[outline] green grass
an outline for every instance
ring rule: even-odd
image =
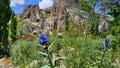
[[[110,45],[107,49],[106,47],[107,51],[105,53],[104,57],[101,56],[103,56],[103,52],[104,48],[102,46],[103,41],[104,43],[104,38],[94,37],[90,35],[85,35],[73,37],[65,36],[64,35],[61,37],[56,36],[52,36],[51,35],[50,40],[47,44],[48,47],[52,42],[56,41],[55,42],[52,47],[51,47],[49,51],[53,53],[55,53],[61,57],[67,57],[67,59],[63,60],[61,64],[61,61],[57,61],[56,63],[58,67],[62,65],[62,64],[66,66],[66,68],[116,68],[116,67],[112,65],[115,61],[115,59],[119,57],[120,55],[119,50],[120,52],[120,47],[117,47],[117,49],[115,53],[114,54],[113,46],[111,45],[115,44],[113,42],[115,39],[115,37],[110,35],[106,36],[111,39]],[[49,62],[45,62],[49,60],[48,59],[46,56],[46,60],[45,59],[45,58],[41,56],[42,55],[36,52],[42,52],[46,53],[46,51],[42,48],[37,48],[38,43],[35,43],[23,40],[20,40],[15,43],[11,49],[11,59],[14,64],[14,65],[19,66],[24,66],[24,67],[29,65],[33,60],[36,60],[41,61],[35,66],[38,67],[38,68],[49,64]],[[60,52],[60,51],[56,45],[59,41],[60,43],[61,50],[63,50],[63,52]],[[61,56],[59,55],[63,53],[63,56]],[[27,51],[30,49],[32,49],[31,51]],[[102,59],[103,59],[102,63],[100,63]],[[28,57],[30,58],[29,60],[27,59]],[[51,58],[52,60],[52,57]]]

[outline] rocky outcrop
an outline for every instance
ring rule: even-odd
[[[46,27],[45,27],[47,23],[45,20],[43,13],[44,13],[42,9],[41,8],[40,10],[38,5],[26,5],[24,8],[23,12],[21,13],[23,14],[18,15],[19,18],[23,18],[24,20],[23,26],[21,27],[21,31],[23,31],[23,34],[28,34],[36,32],[37,33],[43,32]]]
[[[108,24],[106,20],[100,19],[100,21],[101,21],[99,26],[98,27],[98,31],[101,32],[106,32],[108,29]]]
[[[110,15],[101,15],[103,14],[99,15],[100,17],[100,25],[98,27],[98,31],[101,32],[106,32],[108,29],[108,25],[107,21],[113,21],[114,19],[114,17]]]
[[[62,27],[64,23],[65,14],[66,10],[66,6],[65,2],[60,0],[56,0],[53,6],[52,5],[51,14],[51,22],[50,26],[54,29],[58,30],[60,32],[62,29]]]
[[[0,58],[0,68],[13,68],[13,66],[11,62],[6,58],[2,58],[1,60]]]
[[[43,32],[41,33],[45,32],[45,33],[50,31],[54,29],[58,31],[58,32],[62,32],[63,30],[62,28],[65,22],[65,17],[66,11],[69,11],[70,13],[69,19],[70,17],[73,18],[72,15],[71,11],[70,12],[69,8],[72,9],[69,7],[68,9],[68,5],[74,5],[81,4],[77,1],[79,0],[55,0],[55,1],[52,7],[47,8],[43,10],[41,9],[39,9],[38,5],[26,5],[24,8],[24,10],[22,14],[18,15],[18,17],[25,19],[25,21],[23,25],[21,30],[22,30],[24,35],[24,33],[26,34],[25,32],[27,32],[27,34],[33,33],[39,33]],[[73,9],[76,7],[73,7],[72,11],[74,11]],[[79,23],[80,25],[80,22],[76,22]],[[25,29],[27,30],[24,30]]]
[[[42,13],[43,10],[38,8],[40,7],[37,5],[26,5],[24,8],[24,9],[21,15],[21,18],[25,19],[29,19],[28,18],[32,21],[36,22],[40,21],[40,20]]]

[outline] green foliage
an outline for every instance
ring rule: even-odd
[[[89,12],[91,16],[90,18],[85,20],[87,22],[85,25],[88,24],[90,24],[90,33],[83,34],[84,31],[86,31],[84,25],[80,28],[84,29],[80,33],[80,29],[77,25],[73,19],[74,19],[74,15],[69,21],[69,12],[66,12],[65,17],[65,31],[67,31],[65,35],[63,32],[63,35],[59,36],[57,36],[57,31],[53,31],[53,36],[50,36],[50,42],[48,42],[46,46],[48,46],[48,51],[41,47],[37,48],[38,44],[36,43],[37,41],[32,42],[23,40],[19,40],[15,41],[15,43],[11,45],[10,53],[11,55],[10,59],[11,59],[13,64],[15,68],[18,66],[21,68],[26,68],[24,67],[33,68],[38,68],[43,67],[41,68],[46,68],[50,67],[49,60],[51,60],[53,65],[56,67],[60,68],[62,66],[66,66],[66,68],[116,68],[118,67],[112,64],[118,64],[119,62],[115,63],[117,59],[118,60],[119,60],[120,54],[120,25],[119,27],[120,19],[119,8],[118,6],[114,5],[115,6],[113,9],[110,14],[114,16],[115,18],[115,20],[111,22],[109,22],[110,26],[110,30],[109,31],[102,34],[101,35],[106,37],[110,39],[110,46],[108,47],[104,47],[103,44],[105,40],[105,38],[100,37],[98,31],[99,20],[99,16],[94,13],[93,10],[92,5],[93,5],[97,2],[94,0],[87,0],[89,1],[80,0],[82,8],[81,6],[79,9],[82,10]],[[7,38],[6,40],[3,40],[4,37],[8,38],[7,37],[6,33],[3,32],[8,31],[6,28],[7,28],[6,19],[8,23],[8,18],[4,12],[3,14],[3,6],[6,6],[3,4],[2,3],[8,0],[3,0],[5,1],[0,1],[2,8],[0,7],[1,12],[0,15],[0,36],[3,38],[0,38],[0,45],[2,42],[2,44],[6,42]],[[14,36],[11,37],[15,40],[15,36],[16,34],[18,35],[24,20],[22,19],[16,19],[14,13],[13,13],[11,17],[11,27],[10,27],[12,32],[10,33]],[[60,43],[60,47],[59,47],[55,45],[59,42]],[[47,18],[51,15],[47,14],[44,16]],[[41,53],[42,55],[47,57],[41,57]],[[38,63],[34,65],[34,61]],[[107,1],[103,1],[104,5],[106,2]],[[117,10],[114,9],[116,6],[117,8]],[[53,57],[53,55],[54,54],[57,56]],[[16,26],[17,28],[17,34],[16,31]],[[110,33],[112,35],[107,35]],[[16,22],[18,22],[18,26],[17,24]],[[59,51],[62,50],[62,52]],[[60,55],[61,53],[62,55],[62,56]],[[49,58],[48,56],[49,54]],[[66,58],[67,56],[67,60]]]
[[[24,22],[24,19],[18,18],[16,19],[17,23],[17,35],[19,35],[20,29],[22,26]]]
[[[11,34],[12,42],[15,42],[16,41],[16,37],[17,31],[16,33],[17,29],[17,24],[16,17],[14,12],[12,12],[11,19]]]
[[[78,8],[78,14],[80,10],[81,11],[82,10],[88,12],[90,16],[90,18],[88,18],[87,25],[90,25],[90,29],[89,27],[90,30],[90,33],[98,36],[99,35],[98,28],[100,20],[99,22],[99,16],[94,12],[94,8],[97,2],[96,0],[79,0],[81,4],[80,8]]]
[[[109,32],[113,35],[117,36],[120,32],[120,5],[118,3],[114,3],[111,8],[111,11],[108,13],[111,15],[115,18],[114,21],[109,22],[110,28]]]
[[[116,46],[112,46],[114,45],[112,44],[117,45],[115,44],[119,45],[119,41],[116,43],[114,42],[118,40],[120,39],[119,38],[117,39],[116,40],[115,36],[108,35],[107,38],[110,38],[111,42],[110,46],[105,53],[104,58],[102,57],[103,55],[104,50],[102,49],[104,49],[102,45],[104,41],[105,40],[98,37],[96,37],[89,35],[82,36],[84,35],[81,36],[73,37],[65,37],[65,35],[62,39],[60,38],[61,39],[57,38],[57,39],[61,44],[61,48],[63,48],[65,52],[65,56],[68,56],[68,58],[65,64],[67,67],[68,68],[73,67],[82,68],[80,67],[85,68],[90,67],[94,68],[98,67],[102,68],[106,67],[106,68],[110,67],[109,68],[115,67],[111,64],[114,63],[113,58],[114,53],[116,52],[116,56],[114,56],[114,60],[119,56],[120,56],[118,53],[119,53],[119,48],[120,47],[116,47],[117,50],[118,49],[117,51],[113,52],[114,49],[111,49]],[[70,48],[74,48],[76,50],[71,51]],[[103,59],[102,66],[101,64],[101,60]],[[53,47],[54,49],[56,48],[54,47]]]
[[[9,36],[8,31],[8,27],[7,23],[8,23],[10,18],[11,12],[10,5],[9,7],[10,1],[8,0],[1,0],[0,3],[1,7],[0,5],[0,41],[1,45],[0,43],[0,49],[4,49],[8,51],[9,50],[8,47],[9,49],[8,45],[9,41],[8,43],[8,34]]]
[[[69,67],[76,68],[90,68],[88,67],[95,68],[111,68],[115,66],[111,65],[115,62],[116,58],[118,58],[120,55],[119,51],[120,51],[119,43],[120,41],[120,35],[116,37],[111,35],[107,35],[106,37],[110,39],[110,46],[108,48],[104,48],[102,45],[104,41],[104,38],[97,37],[90,35],[85,35],[70,37],[71,36],[62,35],[62,37],[52,36],[51,35],[50,41],[47,45],[48,47],[49,53],[53,53],[56,54],[60,57],[53,58],[51,55],[50,57],[52,61],[55,66],[56,67],[60,67],[61,65],[65,65],[66,67],[67,68],[71,68]],[[43,63],[49,58],[42,58],[41,55],[42,54],[48,55],[48,53],[40,47],[38,50],[37,46],[38,45],[29,41],[21,40],[19,40],[14,43],[11,48],[11,59],[14,64],[14,66],[25,67],[32,63],[35,60],[40,62],[36,65],[32,67],[34,68],[35,66],[36,68],[43,67],[47,65],[47,67],[51,67],[49,65],[49,63]],[[62,49],[63,49],[63,55],[64,56],[59,56],[60,53],[61,55],[62,53],[61,53],[58,51]],[[59,48],[55,45],[59,42],[60,44],[60,49],[57,49]],[[60,63],[59,61],[61,61],[58,59],[62,59],[64,58],[67,57],[67,59],[61,60],[64,62]],[[101,62],[102,60],[102,64]],[[49,45],[50,44],[52,45]]]
[[[46,18],[50,18],[48,17],[52,16],[48,13],[44,14],[45,19]]]
[[[112,10],[108,13],[111,15],[115,17],[116,18],[120,16],[120,7],[119,3],[113,3],[110,8]]]
[[[69,12],[66,12],[65,17],[65,30],[68,31],[69,31]]]
[[[80,34],[80,31],[78,26],[77,28],[77,24],[78,23],[74,22],[74,20],[69,20],[69,30],[68,35],[72,36],[76,36],[76,35]]]
[[[117,36],[120,32],[120,26],[112,26],[109,31],[109,33],[110,33],[115,36]]]
[[[79,0],[80,3],[82,7],[79,8],[79,10],[81,10],[86,11],[91,13],[92,12],[93,14],[93,9],[92,7],[93,1],[91,5],[91,2],[88,2],[84,0]],[[89,1],[90,0],[88,0],[88,1]]]
[[[99,31],[98,33],[99,20],[97,20],[93,19],[91,23],[91,29],[90,30],[91,34],[98,35]]]
[[[26,65],[30,63],[31,62],[33,61],[31,60],[38,60],[40,57],[41,56],[37,53],[39,49],[36,47],[38,46],[29,41],[19,40],[17,41],[12,45],[11,44],[11,49],[10,53],[11,55],[11,59],[15,67],[16,66],[22,66],[23,64]]]
[[[116,18],[115,19],[115,20],[111,22],[110,23],[111,26],[119,26],[120,24],[120,5],[115,3],[116,4],[113,4],[112,8],[111,6],[111,11],[108,13],[111,15]]]
[[[116,35],[118,36],[114,36],[116,37],[112,39],[114,40],[111,41],[111,47],[113,48],[114,52],[118,52],[116,51],[119,50],[120,46],[120,34]]]

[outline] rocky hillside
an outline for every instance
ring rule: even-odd
[[[24,8],[23,12],[21,13],[23,14],[18,15],[18,17],[24,19],[24,23],[21,29],[21,32],[24,33],[31,33],[35,32],[39,33],[39,32],[43,31],[44,27],[44,23],[46,22],[43,14],[44,12],[41,8],[40,10],[38,5],[26,5]]]
[[[24,8],[24,12],[23,10],[22,14],[18,15],[19,18],[23,18],[25,21],[21,29],[21,33],[30,33],[28,34],[35,33],[46,33],[50,34],[53,29],[54,31],[54,29],[58,31],[58,32],[62,32],[63,30],[63,26],[65,22],[65,18],[66,12],[70,11],[69,12],[69,20],[76,23],[78,27],[81,27],[83,27],[84,26],[86,31],[89,31],[90,27],[89,29],[89,25],[90,24],[86,23],[86,18],[87,20],[90,16],[90,14],[88,12],[84,11],[81,10],[77,16],[75,13],[75,12],[77,8],[74,6],[78,6],[79,8],[80,2],[79,4],[78,0],[56,0],[53,5],[54,6],[44,9],[45,10],[39,9],[38,5],[26,5]],[[104,20],[105,23],[103,24],[102,26],[105,26],[103,25],[106,24],[106,20],[105,22]],[[82,28],[81,28],[80,32],[81,31],[85,32],[82,29]],[[72,9],[72,13],[71,11]],[[100,21],[102,22],[104,22],[102,21]],[[101,28],[103,27],[101,27],[99,27]]]
[[[18,17],[23,18],[25,20],[25,24],[24,22],[22,29],[21,27],[21,31],[24,35],[24,33],[46,33],[51,34],[51,31],[55,29],[56,30],[60,33],[63,31],[63,26],[65,22],[65,15],[68,10],[70,12],[69,14],[69,18],[70,20],[78,23],[79,24],[81,24],[80,18],[72,13],[71,13],[71,9],[74,12],[76,8],[74,7],[76,6],[80,5],[79,4],[78,0],[56,0],[53,5],[54,6],[44,9],[45,10],[39,9],[38,5],[26,5],[24,8],[24,10],[22,14],[18,15]],[[84,21],[85,20],[82,20],[82,24]]]
[[[26,5],[24,8],[23,12],[21,13],[23,14],[17,15],[21,18],[26,19],[30,19],[30,20],[35,22],[40,21],[40,16],[42,16],[42,14],[41,14],[43,10],[38,8],[40,7],[37,5]]]
[[[66,10],[66,2],[64,1],[56,0],[52,7],[44,9],[45,10],[39,9],[38,5],[26,5],[24,8],[24,12],[23,10],[22,14],[18,15],[18,17],[24,19],[25,21],[25,23],[24,23],[22,28],[21,29],[22,33],[27,33],[25,32],[30,33],[36,32],[38,33],[43,32],[41,33],[46,32],[48,32],[54,29],[59,30],[57,31],[61,31],[62,28],[61,28],[64,22],[64,19],[65,15],[64,17]],[[31,23],[31,27],[30,25]]]

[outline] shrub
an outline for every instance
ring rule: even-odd
[[[19,40],[15,42],[11,47],[11,52],[10,50],[11,58],[11,59],[14,65],[16,66],[20,65],[18,66],[22,65],[21,66],[28,64],[34,60],[36,60],[40,58],[40,55],[36,52],[38,51],[37,47],[38,46],[29,41]]]

